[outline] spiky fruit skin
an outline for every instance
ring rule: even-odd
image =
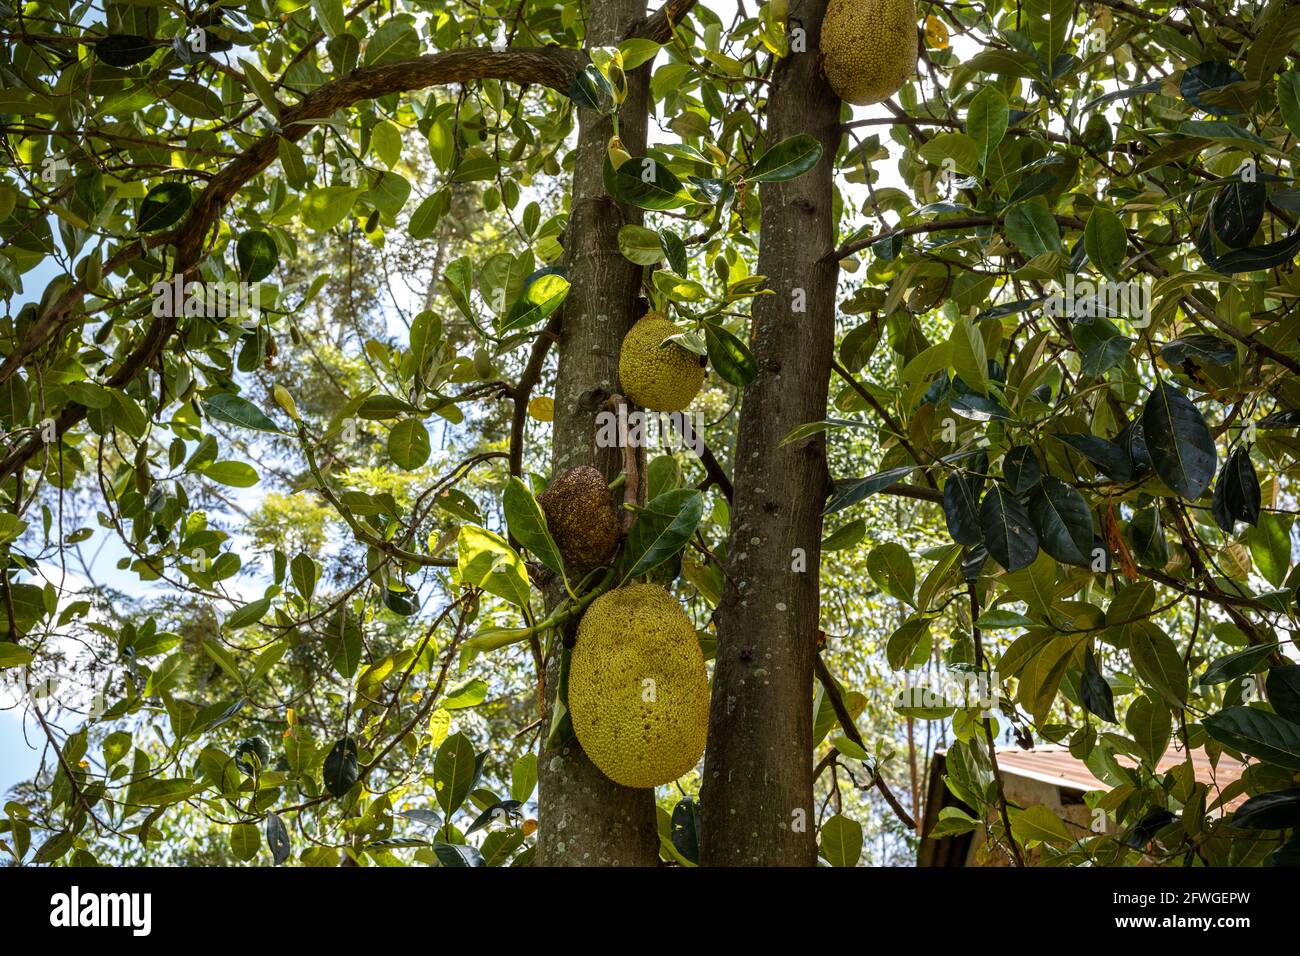
[[[650,313],[636,322],[624,338],[620,349],[619,372],[623,393],[635,403],[649,410],[668,413],[681,411],[689,405],[704,384],[705,371],[697,356],[673,342],[663,346],[664,339],[683,330],[661,314]]]
[[[822,25],[820,45],[824,72],[832,88],[843,101],[856,105],[867,105],[880,102],[891,96],[915,73],[918,54],[918,18],[914,0],[830,0]]]
[[[650,788],[673,781],[696,766],[705,748],[709,707],[709,687],[703,656],[692,624],[678,602],[662,587],[651,584],[633,584],[607,592],[592,603],[579,624],[568,677],[568,705],[576,737],[591,761],[610,779],[626,787]]]
[[[547,525],[564,561],[566,569],[572,574],[580,574],[609,563],[617,549],[621,535],[621,526],[613,509],[608,484],[600,471],[590,466],[580,466],[555,477],[537,500],[547,519]]]

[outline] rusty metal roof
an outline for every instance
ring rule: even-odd
[[[1037,746],[1030,751],[1013,748],[998,748],[997,755],[999,768],[1005,773],[1012,773],[1079,791],[1108,789],[1107,785],[1098,780],[1084,762],[1071,755],[1065,746]],[[1191,757],[1197,780],[1210,786],[1212,792],[1223,789],[1240,778],[1243,766],[1232,758],[1225,755],[1219,759],[1217,767],[1213,766],[1204,750],[1193,750]],[[1171,748],[1160,761],[1157,769],[1162,772],[1187,761],[1185,751]],[[1133,762],[1120,757],[1121,762],[1131,766]]]

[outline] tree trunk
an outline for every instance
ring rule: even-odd
[[[757,270],[776,294],[754,300],[752,346],[758,366],[757,378],[744,390],[735,460],[734,493],[725,590],[719,616],[717,653],[702,793],[702,862],[706,865],[816,865],[816,849],[812,781],[813,663],[819,623],[819,571],[822,509],[829,482],[823,436],[778,448],[791,429],[824,418],[833,348],[837,264],[821,260],[833,247],[832,194],[840,105],[821,72],[818,50],[825,0],[791,1],[787,25],[792,52],[775,67],[768,107],[767,145],[804,132],[820,140],[824,153],[815,168],[790,182],[762,184],[761,246]]]
[[[621,450],[595,447],[596,417],[608,397],[617,391],[617,360],[622,337],[636,319],[641,270],[620,254],[616,236],[621,225],[641,222],[640,211],[620,206],[605,194],[602,172],[613,123],[593,110],[580,110],[570,215],[565,238],[571,288],[564,306],[555,397],[553,475],[586,463],[595,466],[612,479],[621,469]],[[652,866],[658,862],[658,840],[653,790],[624,788],[605,777],[588,759],[573,737],[557,748],[543,748],[539,758],[539,835],[537,863],[550,866]],[[594,0],[588,7],[587,47],[617,44],[646,13],[646,0]],[[631,154],[642,155],[646,145],[649,69],[640,69],[628,74],[628,94],[620,112],[620,137]],[[552,707],[559,680],[559,647],[555,648],[547,670],[546,689]]]

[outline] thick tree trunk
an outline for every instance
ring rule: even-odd
[[[801,132],[819,139],[824,152],[816,168],[791,182],[762,184],[761,247],[757,270],[776,294],[754,300],[752,345],[759,373],[744,392],[737,447],[726,587],[719,615],[718,644],[702,793],[702,862],[706,865],[816,865],[812,780],[813,662],[818,631],[821,512],[829,481],[822,436],[784,447],[778,444],[795,427],[824,418],[833,347],[837,265],[821,258],[833,249],[832,194],[840,105],[821,73],[818,50],[825,0],[791,1],[788,22],[793,51],[776,66],[767,109],[769,146]]]
[[[564,306],[555,401],[553,474],[590,463],[612,478],[621,470],[621,450],[595,447],[596,416],[607,398],[617,390],[617,361],[621,339],[636,317],[641,271],[618,252],[617,231],[624,223],[642,221],[638,210],[621,207],[606,195],[601,176],[609,138],[614,134],[609,118],[582,109],[566,240],[571,288]],[[543,748],[539,760],[539,835],[537,863],[550,866],[649,866],[658,863],[658,841],[653,790],[624,788],[607,779],[587,758],[575,738],[556,748]],[[646,13],[646,0],[594,0],[589,6],[587,47],[617,44]],[[628,96],[620,112],[620,137],[633,156],[645,152],[649,71],[642,69],[628,75]],[[548,700],[553,702],[559,679],[559,650],[557,646],[546,677]]]

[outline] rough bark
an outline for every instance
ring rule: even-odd
[[[580,116],[570,215],[565,235],[571,288],[565,303],[558,352],[553,449],[553,474],[584,464],[594,465],[612,479],[621,469],[621,449],[595,447],[596,416],[608,397],[617,391],[617,359],[622,337],[636,319],[641,270],[618,253],[617,232],[622,225],[642,220],[638,210],[621,207],[605,194],[602,172],[613,123],[591,110],[582,110]],[[658,843],[653,790],[625,788],[610,781],[587,758],[574,737],[556,748],[543,748],[539,760],[538,864],[553,866],[651,866],[657,864]],[[589,5],[587,47],[616,44],[645,15],[645,0],[605,0]],[[633,156],[645,152],[649,72],[638,70],[628,75],[628,95],[620,113],[620,138]],[[553,704],[559,676],[559,649],[555,649],[547,673],[547,698]]]
[[[719,616],[717,653],[702,793],[702,862],[706,865],[816,865],[812,775],[813,669],[818,631],[821,512],[829,481],[822,436],[780,448],[781,439],[797,426],[824,418],[833,349],[837,266],[833,256],[832,194],[840,105],[821,72],[817,47],[826,0],[792,1],[787,26],[794,42],[803,29],[806,52],[792,52],[775,67],[767,108],[769,145],[801,132],[815,136],[823,145],[823,157],[814,169],[790,182],[762,184],[761,246],[757,270],[776,294],[754,300],[752,342],[759,374],[744,392],[735,458],[735,489],[725,589]]]

